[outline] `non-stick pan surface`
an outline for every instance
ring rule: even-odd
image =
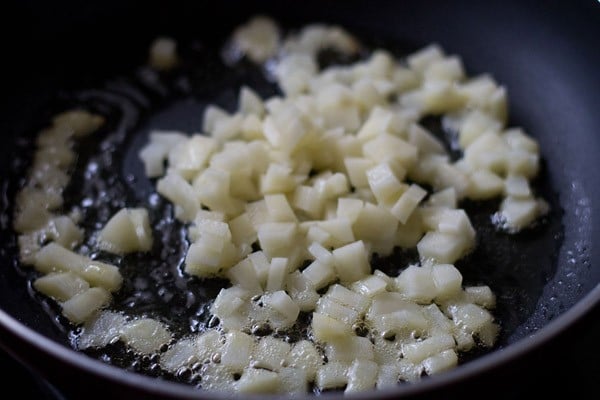
[[[51,113],[73,99],[72,93],[89,93],[89,89],[106,89],[108,83],[131,75],[145,59],[147,45],[158,34],[168,34],[189,43],[195,38],[201,46],[217,48],[233,27],[257,12],[265,12],[292,28],[312,21],[335,22],[360,35],[395,46],[399,51],[412,50],[431,42],[438,42],[449,52],[461,55],[470,73],[489,72],[509,89],[511,124],[520,125],[540,141],[544,160],[540,188],[553,204],[553,214],[540,233],[522,237],[518,248],[480,242],[483,256],[475,259],[466,267],[472,280],[484,280],[500,293],[503,330],[500,350],[482,357],[444,375],[380,395],[407,394],[431,390],[468,380],[494,380],[490,368],[509,363],[569,327],[599,301],[600,266],[595,263],[599,250],[592,245],[600,236],[593,201],[598,194],[600,175],[595,173],[600,146],[600,74],[596,73],[600,60],[596,41],[600,34],[600,4],[590,1],[573,2],[503,2],[499,1],[357,2],[310,1],[293,3],[262,2],[257,5],[230,1],[162,5],[109,1],[96,4],[19,2],[11,13],[21,24],[12,35],[14,41],[8,48],[10,56],[1,129],[5,145],[0,148],[2,183],[14,182],[14,160],[22,137],[42,127]],[[2,199],[2,249],[0,253],[0,321],[2,345],[12,354],[59,383],[77,374],[86,384],[85,392],[94,390],[124,394],[150,392],[160,395],[194,396],[202,393],[120,371],[67,349],[65,334],[31,297],[24,275],[14,265],[14,255],[10,250],[11,234],[6,214],[10,209],[11,197]],[[190,130],[201,114],[196,104],[180,113],[163,112],[161,118],[152,117],[158,109],[168,111],[167,100],[151,108],[124,129],[129,136],[120,172],[125,175],[135,173],[134,150],[143,142],[137,137],[159,123]],[[211,95],[227,103],[226,85],[238,86],[240,77],[222,78],[217,64],[198,75],[200,101],[212,101]],[[495,271],[485,257],[501,262],[503,270]]]

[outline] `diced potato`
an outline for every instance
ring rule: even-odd
[[[470,185],[468,191],[468,197],[475,200],[492,198],[501,194],[504,189],[504,182],[498,175],[490,171],[481,169],[474,172],[469,176]]]
[[[290,222],[272,222],[270,223],[264,223],[259,226],[257,230],[258,238],[261,248],[269,258],[278,257],[287,257],[291,251],[291,247],[297,245],[297,224]]]
[[[417,245],[418,252],[422,260],[434,260],[440,263],[453,263],[460,258],[471,249],[473,244],[472,241],[460,236],[454,234],[430,231],[421,239]]]
[[[233,331],[225,334],[225,344],[223,347],[221,354],[221,364],[226,367],[235,372],[241,372],[249,365],[251,356],[254,350],[255,344],[254,339],[250,336],[240,331]]]
[[[422,74],[430,65],[436,61],[443,59],[444,55],[443,50],[437,44],[433,44],[416,51],[418,52],[413,53],[407,57],[407,62],[410,68]]]
[[[195,134],[187,140],[179,142],[170,149],[168,155],[169,167],[175,169],[179,174],[188,179],[205,168],[211,155],[218,149],[218,142],[213,138],[198,134]]]
[[[73,136],[85,136],[92,133],[101,127],[105,121],[104,117],[89,112],[85,110],[77,109],[66,111],[55,116],[52,120],[54,127],[65,127],[71,129]]]
[[[141,354],[151,354],[159,351],[160,348],[171,341],[171,334],[162,322],[148,318],[143,318],[137,320],[131,321],[121,328],[120,336],[125,343]]]
[[[71,218],[67,216],[58,216],[50,220],[45,230],[47,237],[64,247],[71,250],[83,240],[83,230],[77,227]]]
[[[397,160],[404,169],[409,169],[416,163],[418,151],[417,147],[398,137],[388,134],[382,134],[363,144],[363,151],[366,157],[375,162],[379,162],[382,160],[392,159]]]
[[[427,194],[427,192],[419,186],[413,183],[400,197],[390,210],[391,214],[399,220],[403,225],[408,220],[420,202],[424,199]]]
[[[349,365],[345,363],[331,362],[320,367],[317,371],[315,383],[320,390],[329,389],[334,389],[343,387],[348,383],[347,373]]]
[[[333,251],[334,261],[334,267],[338,277],[343,282],[351,283],[362,278],[370,272],[369,258],[365,247],[363,241],[357,241],[342,247],[338,248]]]
[[[149,222],[148,213],[145,208],[129,209],[123,208],[111,218],[100,232],[98,238],[98,244],[99,248],[105,251],[118,254],[123,254],[140,251],[141,252],[149,251],[152,246],[152,233]]]
[[[471,302],[488,309],[494,308],[496,303],[496,299],[494,294],[488,286],[471,286],[465,288],[465,295],[469,302]]]
[[[69,299],[61,304],[63,315],[69,319],[73,324],[81,324],[90,318],[99,310],[110,302],[111,298],[110,293],[105,289],[98,287],[93,287],[79,293]]]
[[[284,286],[284,284],[288,269],[288,259],[284,258],[274,257],[271,261],[269,268],[265,289],[268,292],[274,292],[282,290]]]
[[[371,160],[366,158],[352,157],[345,157],[344,162],[345,168],[348,175],[349,180],[351,184],[354,188],[364,188],[369,187],[369,182],[367,176],[367,171],[375,166],[375,162]]]
[[[278,392],[282,393],[286,393],[292,395],[302,395],[307,393],[308,387],[308,378],[306,373],[303,369],[290,367],[285,367],[278,372],[280,380],[280,386]]]
[[[317,371],[323,364],[323,358],[313,343],[307,340],[300,340],[293,345],[291,350],[287,357],[287,365],[304,371],[308,381],[314,381]]]
[[[411,265],[401,273],[396,280],[398,291],[403,294],[409,299],[419,303],[430,303],[436,295],[436,286],[432,274],[432,267],[427,265],[419,266]]]
[[[314,260],[308,267],[302,271],[302,274],[314,285],[317,290],[322,288],[326,286],[332,282],[336,279],[336,270],[332,264],[325,264],[318,260]]]
[[[442,372],[454,367],[458,364],[458,358],[456,353],[453,349],[449,349],[441,352],[426,359],[422,361],[423,368],[428,375],[431,375]]]
[[[355,360],[366,360],[370,361],[374,360],[373,345],[369,339],[365,337],[353,336],[333,341],[325,345],[325,354],[330,362],[345,362],[350,363]]]
[[[235,384],[235,390],[240,393],[251,394],[259,394],[274,393],[278,391],[280,387],[280,379],[277,373],[261,369],[248,368],[243,371],[240,379]]]
[[[540,214],[538,201],[533,198],[522,198],[506,197],[503,201],[500,207],[499,216],[502,223],[502,227],[510,231],[519,231],[532,223]]]
[[[188,338],[180,339],[165,352],[160,356],[160,364],[162,368],[175,374],[179,368],[189,366],[198,360],[197,352],[198,339],[193,336]]]
[[[279,30],[276,24],[269,18],[262,16],[258,16],[253,18],[245,24],[236,29],[233,35],[233,40],[237,49],[247,56],[255,63],[262,63],[275,54],[279,41]]]
[[[432,267],[431,273],[436,290],[436,299],[443,299],[457,296],[461,293],[462,279],[462,275],[452,264],[437,264]]]
[[[109,311],[102,311],[95,314],[84,323],[80,334],[77,339],[77,349],[101,348],[106,346],[116,340],[120,339],[121,329],[127,322],[126,317],[120,313]]]
[[[122,277],[117,267],[97,261],[91,259],[87,257],[79,255],[60,246],[54,243],[50,243],[42,248],[35,256],[34,266],[39,271],[43,273],[60,272],[71,272],[79,276],[88,282],[92,286],[99,286],[110,291],[116,291],[121,285],[122,281]]]
[[[354,310],[361,314],[365,312],[369,306],[371,301],[368,297],[356,292],[354,292],[339,284],[335,284],[329,288],[327,292],[324,297],[326,297],[342,305],[349,307]]]
[[[171,172],[159,180],[156,187],[158,192],[176,205],[176,217],[184,222],[188,222],[193,220],[200,208],[200,204],[194,189],[186,180],[179,175]]]
[[[361,280],[354,282],[351,287],[355,291],[366,296],[372,297],[377,295],[386,291],[387,287],[387,282],[379,276],[372,275]]]
[[[262,287],[256,272],[252,263],[248,258],[246,258],[228,270],[226,275],[233,284],[245,289],[252,294],[258,293],[262,293]]]
[[[312,329],[315,339],[321,342],[326,342],[338,340],[348,336],[352,334],[351,327],[347,324],[326,315],[315,312],[312,319]]]
[[[298,306],[289,296],[285,291],[281,290],[263,296],[263,303],[268,307],[277,313],[278,321],[280,327],[288,327],[294,324],[299,314],[300,310]]]
[[[421,341],[402,345],[402,352],[406,360],[416,363],[421,362],[427,358],[446,350],[454,348],[455,343],[453,337],[447,334],[434,336]]]
[[[367,170],[366,174],[369,186],[379,204],[386,205],[390,205],[394,203],[406,189],[404,185],[399,181],[404,177],[402,176],[398,178],[388,162],[383,162]]]
[[[328,297],[325,296],[318,300],[316,311],[318,313],[323,314],[342,322],[351,327],[357,321],[359,317],[359,313],[355,310],[347,306],[341,304],[335,301]]]
[[[52,273],[36,279],[33,284],[34,288],[47,296],[59,301],[65,301],[89,289],[89,283],[72,272],[64,272],[62,273]]]
[[[332,247],[339,247],[355,241],[355,237],[353,233],[351,221],[344,217],[337,217],[335,218],[317,222],[316,226],[329,234],[328,238],[325,244]]]
[[[506,177],[504,186],[505,196],[511,196],[517,198],[527,198],[532,196],[532,192],[527,179],[523,176],[517,175],[510,175]]]
[[[291,345],[283,340],[267,336],[260,339],[253,351],[251,365],[255,368],[261,368],[270,370],[278,373],[282,368],[291,350]]]
[[[369,360],[359,359],[353,362],[349,368],[347,373],[348,379],[348,383],[344,393],[351,393],[364,391],[372,389],[375,387],[379,370],[379,366],[374,362]]]
[[[372,244],[372,251],[380,253],[382,255],[386,255],[390,253],[393,247],[399,223],[391,214],[387,209],[376,206],[370,203],[365,203],[365,206],[362,208],[356,221],[353,225],[354,236],[358,239]]]
[[[292,299],[298,306],[300,310],[304,312],[313,311],[315,308],[318,300],[320,296],[316,291],[312,282],[304,275],[298,271],[296,271],[288,275],[285,286],[287,292]]]
[[[255,270],[258,279],[262,287],[266,287],[269,271],[271,265],[263,251],[259,251],[248,255],[248,258],[252,264]]]

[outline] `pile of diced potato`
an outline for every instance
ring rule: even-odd
[[[458,352],[493,346],[499,329],[490,311],[495,305],[495,296],[487,286],[465,286],[455,263],[476,246],[476,232],[466,212],[458,206],[463,199],[483,200],[503,196],[500,210],[492,217],[499,227],[513,233],[527,227],[547,211],[548,205],[536,196],[529,183],[539,170],[538,143],[518,128],[507,128],[507,92],[488,75],[467,78],[460,58],[447,55],[435,44],[399,60],[383,49],[354,64],[318,69],[317,54],[326,47],[350,55],[362,50],[358,41],[338,26],[311,25],[283,39],[275,22],[260,16],[235,30],[227,49],[231,63],[244,56],[259,64],[266,62],[283,95],[264,99],[246,85],[240,89],[238,109],[232,114],[213,104],[206,108],[200,133],[154,131],[140,154],[147,176],[157,179],[156,190],[175,205],[175,216],[186,225],[190,245],[185,260],[185,272],[200,278],[226,277],[232,285],[221,290],[210,308],[219,326],[175,340],[166,324],[151,318],[133,318],[111,311],[97,311],[110,303],[110,292],[120,289],[122,278],[116,267],[75,253],[84,236],[75,216],[56,215],[74,156],[71,149],[73,137],[95,131],[103,119],[80,110],[63,114],[41,135],[28,185],[19,193],[14,225],[20,236],[21,261],[46,274],[34,282],[35,289],[61,303],[64,316],[82,327],[77,346],[81,349],[103,347],[119,339],[140,354],[160,353],[160,367],[176,375],[192,368],[201,375],[203,389],[247,393],[306,393],[313,384],[318,390],[342,389],[347,393],[382,388],[441,372],[458,365]],[[152,231],[146,209],[128,207],[117,212],[95,236],[98,249],[120,255],[152,249]],[[390,276],[370,265],[373,255],[388,256],[397,248],[416,248],[421,259],[419,264],[398,266],[399,276]],[[444,143],[418,122],[427,115],[441,116],[444,125],[457,134],[451,144],[462,151],[462,158],[453,162]],[[174,42],[163,37],[151,47],[150,64],[165,71],[178,65]],[[300,315],[308,316],[310,328],[302,341],[288,341],[285,334],[297,328]]]
[[[476,232],[464,210],[457,205],[463,199],[481,200],[504,196],[501,208],[494,217],[500,227],[513,233],[528,226],[548,209],[544,201],[535,197],[529,183],[539,169],[538,143],[518,128],[507,129],[507,91],[487,75],[468,79],[459,57],[445,55],[439,46],[431,45],[399,61],[384,50],[376,50],[362,62],[319,70],[316,56],[325,47],[350,55],[360,51],[360,43],[340,28],[313,24],[283,39],[275,22],[259,16],[236,30],[226,52],[268,65],[284,95],[263,99],[249,87],[241,87],[237,112],[229,113],[215,105],[207,106],[201,133],[191,134],[155,131],[140,155],[149,177],[158,178],[156,190],[175,205],[176,218],[187,224],[191,244],[185,260],[185,272],[203,278],[220,277],[229,279],[231,287],[222,289],[210,309],[220,322],[218,327],[180,340],[161,356],[162,367],[174,373],[200,361],[203,388],[250,393],[305,392],[311,383],[321,390],[343,388],[348,393],[417,380],[423,374],[435,374],[457,365],[457,352],[494,345],[498,329],[490,312],[496,298],[487,286],[463,287],[461,273],[452,265],[476,246]],[[402,272],[395,278],[373,268],[370,263],[373,254],[390,255],[396,247],[418,249],[420,265],[399,266]],[[440,116],[445,126],[457,134],[452,143],[464,156],[453,162],[444,144],[418,122],[426,115]],[[252,336],[257,326],[281,333],[294,328],[300,313],[309,313],[312,321],[307,339],[291,344],[276,335]]]

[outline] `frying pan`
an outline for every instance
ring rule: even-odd
[[[122,398],[136,396],[147,398],[207,398],[206,394],[186,386],[127,372],[71,350],[65,332],[32,296],[25,272],[15,265],[14,234],[10,229],[11,196],[26,165],[18,162],[23,138],[39,130],[53,113],[74,101],[73,93],[83,93],[91,88],[104,88],[117,77],[130,76],[145,60],[147,46],[156,35],[167,34],[204,48],[218,48],[231,29],[256,13],[266,13],[291,28],[316,21],[337,23],[360,35],[409,51],[432,42],[440,43],[448,52],[461,55],[470,74],[488,72],[507,87],[510,101],[511,125],[522,126],[541,143],[544,162],[538,187],[554,206],[549,219],[531,233],[519,237],[516,246],[480,242],[480,253],[464,266],[466,279],[488,283],[499,296],[499,318],[504,329],[497,350],[468,361],[453,371],[390,390],[360,395],[356,398],[382,398],[466,395],[498,385],[498,380],[511,379],[522,384],[527,380],[509,373],[522,362],[542,355],[551,343],[571,331],[588,329],[597,315],[600,298],[600,250],[592,245],[600,239],[600,225],[595,202],[600,186],[600,175],[595,171],[600,150],[600,53],[597,42],[600,35],[600,4],[595,1],[369,1],[237,2],[231,1],[160,4],[107,0],[100,2],[45,2],[23,1],[8,4],[7,13],[16,22],[5,50],[8,81],[3,85],[3,108],[0,126],[3,137],[0,158],[2,182],[0,272],[0,346],[72,397],[94,394]],[[216,64],[196,76],[201,99],[208,102],[224,85],[239,85],[239,81],[222,78]],[[194,107],[170,115],[161,121],[189,131],[201,119]],[[156,122],[148,111],[123,129],[127,135],[143,134]],[[117,168],[120,175],[135,173],[137,167],[128,152]],[[124,142],[135,148],[141,140]]]

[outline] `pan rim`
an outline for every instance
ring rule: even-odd
[[[600,282],[593,289],[567,310],[536,332],[505,347],[494,351],[445,373],[430,377],[425,380],[388,389],[374,391],[353,395],[357,399],[379,399],[388,398],[392,395],[402,395],[406,396],[420,394],[447,386],[453,385],[501,366],[534,350],[566,330],[600,303]],[[215,399],[241,398],[233,394],[214,392],[205,392],[180,383],[159,380],[103,363],[80,352],[54,341],[20,322],[0,308],[0,327],[37,351],[42,352],[54,359],[74,367],[94,376],[155,395],[188,399],[210,398]],[[13,357],[20,360],[19,352],[7,347],[0,341],[0,346]],[[329,398],[342,398],[343,394],[332,393],[325,395]],[[244,398],[266,398],[262,396],[244,396]],[[281,395],[273,395],[272,398],[285,397]]]

